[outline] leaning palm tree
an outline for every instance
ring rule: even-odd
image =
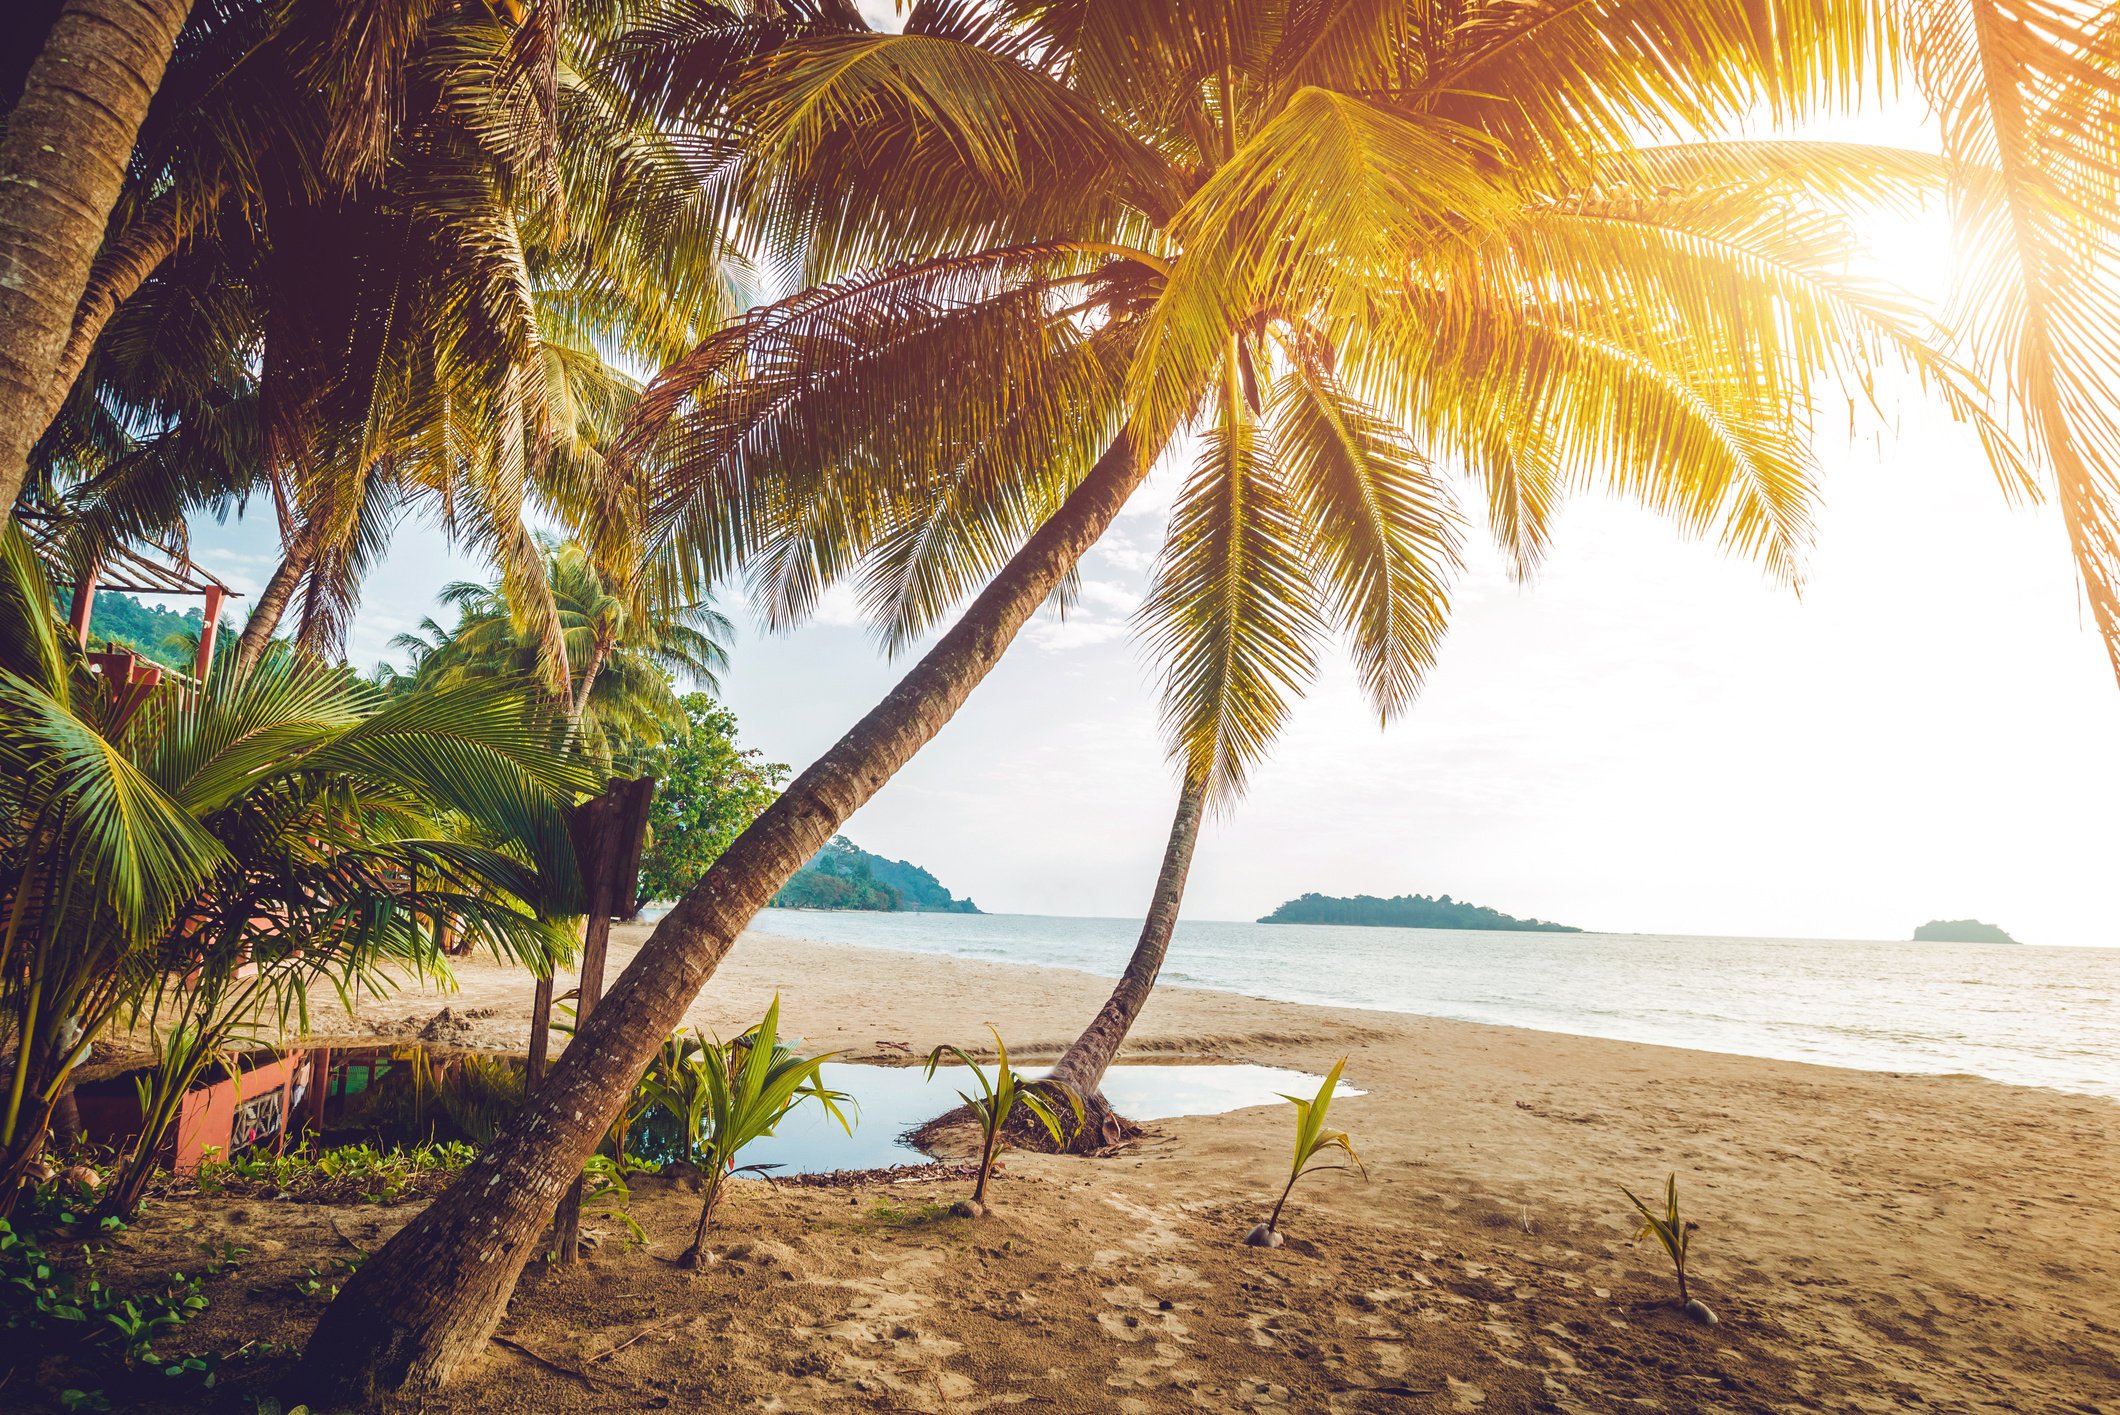
[[[723,239],[679,131],[615,74],[609,43],[636,4],[434,5],[356,35],[336,5],[301,3],[204,13],[192,26],[139,148],[124,208],[144,231],[173,198],[183,234],[117,261],[134,227],[114,235],[101,324],[77,330],[72,396],[39,452],[53,495],[73,519],[111,534],[180,533],[184,516],[254,494],[267,499],[283,533],[282,561],[258,595],[236,653],[252,663],[292,608],[298,641],[328,655],[338,647],[362,579],[406,511],[428,515],[498,565],[544,640],[543,674],[557,686],[568,675],[527,514],[566,524],[613,518],[599,453],[637,387],[615,364],[668,362],[716,322],[727,305]],[[378,124],[349,96],[366,86],[386,112]]]
[[[1498,535],[1524,565],[1536,562],[1560,493],[1591,473],[1789,573],[1802,549],[1811,488],[1806,438],[1813,381],[1904,359],[1934,376],[1959,412],[1973,413],[1964,382],[1925,347],[1914,311],[1843,273],[1839,205],[1905,192],[1934,165],[1868,149],[1705,143],[1644,150],[1643,130],[1708,129],[1764,101],[1787,113],[1848,94],[1887,51],[1882,24],[1841,4],[1779,6],[1771,30],[1740,0],[1635,5],[1621,24],[1602,6],[1482,5],[1447,23],[1372,4],[1055,4],[916,6],[903,35],[870,35],[835,18],[701,45],[703,74],[736,80],[701,97],[746,151],[726,190],[754,240],[780,241],[814,283],[711,339],[657,379],[637,410],[628,451],[654,450],[673,473],[647,486],[653,534],[693,550],[697,578],[748,566],[769,616],[798,617],[834,579],[855,578],[890,643],[909,643],[986,581],[897,689],[782,793],[663,922],[469,1185],[443,1195],[349,1282],[312,1337],[305,1370],[318,1391],[344,1395],[436,1385],[483,1347],[556,1193],[601,1139],[653,1048],[770,894],[946,722],[1183,431],[1201,430],[1151,610],[1151,637],[1170,668],[1173,725],[1189,772],[1225,800],[1278,727],[1328,625],[1344,632],[1380,707],[1404,703],[1434,652],[1453,531],[1436,457],[1472,472]]]
[[[91,673],[53,609],[48,582],[17,527],[0,532],[0,780],[0,1006],[12,1014],[12,1065],[0,1107],[0,1207],[10,1202],[79,1060],[112,1025],[127,1021],[157,1036],[167,1063],[122,1194],[135,1199],[163,1129],[196,1071],[254,1024],[304,1015],[313,991],[369,981],[386,961],[436,973],[444,929],[462,932],[545,972],[573,946],[559,918],[579,908],[565,809],[598,779],[567,751],[565,717],[539,709],[521,683],[491,682],[438,689],[387,703],[347,673],[281,653],[246,675],[224,663],[198,691],[142,694]]]
[[[35,54],[0,131],[0,346],[0,507],[11,514],[22,488],[30,451],[57,408],[49,373],[64,349],[114,207],[120,202],[128,160],[192,0],[83,0],[59,8],[15,6],[4,23],[10,52]],[[49,21],[37,34],[32,18]]]

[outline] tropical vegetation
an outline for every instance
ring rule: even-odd
[[[749,312],[662,372],[634,406],[613,451],[645,484],[649,553],[675,552],[699,584],[741,569],[769,622],[794,622],[838,580],[854,584],[890,647],[912,643],[985,582],[893,694],[787,788],[667,919],[492,1157],[495,1186],[440,1199],[350,1285],[311,1343],[312,1371],[325,1389],[365,1393],[389,1350],[393,1387],[443,1381],[496,1321],[511,1275],[458,1270],[446,1254],[542,1221],[534,1196],[581,1162],[625,1102],[641,1063],[759,906],[954,713],[1183,430],[1198,433],[1143,628],[1165,672],[1167,719],[1190,786],[1226,803],[1273,737],[1332,631],[1344,639],[1381,714],[1405,705],[1434,656],[1459,531],[1439,462],[1470,472],[1495,535],[1524,570],[1537,564],[1565,490],[1592,477],[1793,578],[1816,489],[1809,443],[1821,384],[1867,397],[1881,368],[1911,367],[1948,409],[1981,426],[2009,489],[2035,485],[1965,366],[2003,346],[2041,355],[2014,318],[1976,330],[2003,342],[1951,349],[1918,305],[1851,266],[1851,210],[1909,202],[1951,180],[1952,164],[1879,148],[1716,139],[1760,109],[1791,122],[1871,90],[1908,34],[1885,8],[1780,6],[1771,29],[1734,1],[1645,6],[1620,28],[1599,7],[1519,5],[1408,15],[1396,7],[1240,5],[1208,24],[1188,5],[919,6],[901,35],[870,33],[853,12],[708,11],[646,63],[671,103],[720,132],[730,159],[711,186],[738,237],[802,272],[802,290]],[[1960,80],[1951,141],[1964,212],[2021,235],[2024,217],[1980,180],[1999,112],[1977,13],[1969,34],[1928,37],[1927,81]],[[2069,246],[2040,267],[1989,267],[1989,281],[2095,283],[2096,260]],[[2047,399],[2048,461],[2057,470],[2105,420]],[[2098,42],[2087,21],[2079,36],[2019,26],[2025,73],[2043,50]],[[2096,545],[2078,539],[2086,581],[2105,574]],[[2100,171],[2098,151],[2077,149],[2072,176]]]
[[[1709,1325],[1717,1324],[1717,1319],[1708,1307],[1691,1296],[1688,1283],[1692,1235],[1700,1226],[1681,1214],[1675,1172],[1668,1177],[1662,1209],[1653,1209],[1629,1189],[1621,1188],[1641,1220],[1634,1242],[1654,1237],[1666,1253],[1673,1266],[1679,1305],[1693,1318]]]
[[[1354,1168],[1367,1177],[1367,1173],[1346,1132],[1325,1129],[1329,1111],[1347,1059],[1343,1058],[1330,1069],[1313,1098],[1283,1095],[1295,1108],[1296,1131],[1289,1176],[1268,1217],[1246,1235],[1245,1242],[1250,1246],[1277,1247],[1283,1242],[1278,1226],[1288,1199],[1299,1179],[1322,1170]],[[1318,1164],[1318,1160],[1329,1151],[1339,1151],[1346,1164]]]
[[[837,909],[963,913],[981,913],[972,899],[953,896],[930,871],[903,860],[891,860],[859,848],[844,836],[836,836],[773,895],[772,907],[803,909]]]
[[[142,1082],[143,1130],[109,1203],[122,1212],[138,1201],[182,1093],[259,1030],[306,1029],[312,999],[447,973],[438,942],[444,925],[543,972],[573,949],[560,918],[575,908],[563,810],[593,780],[564,749],[566,721],[527,704],[519,685],[490,682],[385,701],[344,670],[273,654],[245,674],[224,665],[197,694],[111,692],[91,671],[53,608],[50,586],[25,536],[10,525],[0,539],[0,917],[8,920],[0,962],[0,1008],[10,1019],[11,1066],[0,1121],[0,1214],[12,1205],[78,1064],[109,1029],[144,1031],[158,1058]]]
[[[737,1158],[748,1145],[770,1136],[791,1111],[805,1102],[814,1104],[850,1133],[849,1096],[826,1085],[821,1071],[832,1055],[800,1056],[779,1035],[779,1000],[776,994],[760,1023],[729,1043],[677,1033],[666,1040],[644,1084],[649,1097],[677,1120],[688,1160],[702,1172],[702,1205],[693,1241],[677,1260],[682,1267],[699,1267],[706,1260],[705,1247],[709,1227],[727,1179],[737,1171]]]
[[[51,614],[51,586],[11,526],[0,581],[0,996],[14,1051],[0,1133],[10,1203],[88,1038],[127,1022],[157,1037],[150,1119],[265,1014],[300,1012],[313,988],[438,965],[436,941],[458,926],[548,972],[576,899],[562,812],[612,770],[679,747],[693,724],[673,679],[715,668],[708,593],[735,580],[769,626],[798,624],[835,588],[851,589],[888,651],[928,648],[889,696],[768,802],[754,777],[670,879],[687,891],[540,1086],[485,1144],[477,1183],[453,1186],[348,1280],[312,1340],[306,1381],[343,1402],[439,1385],[484,1348],[552,1207],[635,1105],[650,1061],[743,928],[956,713],[1040,606],[1068,603],[1081,559],[1160,464],[1179,484],[1140,629],[1156,668],[1180,791],[1161,873],[1127,974],[1036,1101],[1090,1099],[1159,974],[1205,815],[1232,806],[1331,648],[1343,645],[1379,718],[1405,710],[1436,659],[1467,521],[1481,519],[1520,575],[1537,568],[1569,492],[1609,488],[1796,583],[1819,490],[1811,446],[1828,410],[1874,407],[1900,372],[1983,437],[2006,495],[2058,503],[2088,607],[2120,674],[2120,412],[2105,392],[2120,315],[2120,166],[2110,140],[2120,34],[2091,0],[1632,0],[1624,6],[1501,0],[1424,7],[1369,0],[919,0],[884,34],[846,0],[506,0],[392,6],[72,0],[8,13],[9,102],[0,136],[0,498],[51,517],[66,579],[121,541],[181,549],[190,518],[269,507],[280,555],[235,651],[197,694],[97,680]],[[383,692],[332,666],[363,586],[404,515],[427,517],[495,566]],[[1940,309],[1865,273],[1854,223],[1942,196],[1965,258]],[[1940,115],[1941,154],[1727,133],[1796,127],[1905,85]],[[1336,1072],[1300,1115],[1294,1185],[1317,1150]]]
[[[578,746],[606,773],[638,767],[645,753],[685,739],[691,725],[679,691],[680,683],[713,690],[727,665],[728,620],[705,602],[670,603],[645,594],[640,580],[614,581],[600,572],[579,544],[544,542],[537,597],[548,602],[570,677],[553,690],[554,701],[573,721]],[[536,607],[512,596],[505,579],[489,584],[456,581],[442,588],[439,599],[457,612],[457,623],[446,630],[430,617],[417,630],[397,636],[392,645],[409,658],[409,673],[385,663],[377,676],[384,687],[395,692],[478,679],[526,682],[538,678],[545,645],[541,630],[526,635],[523,625],[538,623]]]
[[[735,714],[705,693],[692,693],[678,700],[687,724],[681,737],[652,750],[639,762],[643,771],[657,780],[636,897],[639,904],[682,897],[777,794],[789,773],[786,765],[766,760],[761,750],[741,747]]]

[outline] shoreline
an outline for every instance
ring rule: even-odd
[[[1228,1014],[1234,1009],[1210,1000],[1310,1013],[1363,1033],[1369,1024],[1463,1028],[1732,1063],[1820,1070],[1831,1074],[1985,1086],[2120,1105],[2120,1097],[2106,1092],[1999,1078],[1972,1071],[1896,1068],[1827,1059],[1802,1058],[1398,1009],[1380,1005],[1302,1001],[1198,983],[1161,981],[1119,1059],[1260,1060],[1233,1050],[1245,1038],[1223,1028],[1204,1038],[1188,1038],[1169,1015]],[[1051,1032],[1054,1016],[1089,1018],[1108,993],[1115,976],[1051,963],[993,960],[879,943],[840,943],[746,929],[685,1017],[687,1025],[731,1036],[756,1019],[772,991],[767,975],[783,968],[803,976],[842,970],[892,972],[883,960],[902,960],[899,969],[938,970],[976,994],[1002,996],[1036,976],[1042,988],[1082,994],[1087,1008],[1038,1008],[1034,1025]],[[468,1032],[428,1040],[480,1050],[523,1053],[528,1045],[529,974],[475,955],[453,961],[461,987],[455,994],[422,988],[361,1002],[360,1022],[386,1026],[433,1020],[443,1008],[457,1016],[493,1009],[492,1015],[473,1018]],[[613,928],[606,980],[615,980],[654,925],[617,924]],[[1015,1031],[1002,1027],[1013,1057],[1041,1065],[1056,1060],[1073,1036],[1039,1036],[1020,1045]],[[830,1044],[847,1061],[903,1065],[906,1055],[893,1048],[864,1047],[850,1037]],[[342,1044],[369,1035],[342,1013],[334,1013],[313,1036]],[[721,1001],[731,992],[757,998],[747,1021],[741,1008]],[[983,1020],[971,1018],[967,1029],[973,1042],[984,1040]],[[1267,1032],[1269,1050],[1280,1044],[1285,1026]],[[828,992],[830,1006],[843,1009],[853,999]],[[937,1036],[915,1048],[922,1054],[937,1041],[965,1039]],[[797,1025],[798,1007],[783,1004],[790,1025]],[[564,1036],[552,1036],[553,1055],[564,1048]],[[378,1040],[416,1040],[400,1032]]]

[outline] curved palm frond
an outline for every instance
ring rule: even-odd
[[[1966,359],[2008,387],[2017,408],[2012,427],[2034,448],[2053,479],[2083,591],[2116,674],[2120,676],[2120,418],[2109,392],[2120,340],[2120,156],[2111,137],[2120,108],[2120,27],[2108,6],[2077,0],[1936,0],[1905,7],[1916,80],[1941,116],[1960,256],[1947,323],[1959,334]]]

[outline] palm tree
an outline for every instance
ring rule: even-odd
[[[1183,785],[1152,896],[1137,943],[1110,997],[1058,1060],[1040,1084],[1064,1090],[1083,1111],[1083,1122],[1066,1139],[1064,1148],[1080,1150],[1115,1144],[1131,1132],[1101,1093],[1101,1082],[1153,991],[1174,932],[1208,796],[1205,780],[1188,776]]]
[[[2120,304],[2120,158],[2107,138],[2120,108],[2120,32],[2109,5],[2093,0],[2049,0],[2032,6],[1996,0],[1924,0],[1906,5],[1906,46],[1916,84],[1940,116],[1959,259],[1945,325],[1959,333],[1961,358],[2012,394],[2016,413],[2011,428],[2050,473],[2083,589],[2116,675],[2120,677],[2120,412],[2110,388]]]
[[[544,972],[573,945],[558,916],[579,910],[565,809],[598,779],[566,751],[565,717],[537,710],[520,681],[451,686],[387,702],[344,671],[280,653],[246,674],[224,664],[198,693],[128,694],[89,672],[52,606],[49,584],[18,527],[0,533],[0,743],[0,1004],[13,1013],[13,1065],[0,1115],[0,1205],[10,1203],[76,1064],[111,1022],[125,1018],[158,1034],[167,1064],[121,1198],[136,1198],[162,1127],[196,1071],[256,1020],[305,1010],[313,987],[369,980],[386,960],[436,972],[442,930],[458,930]]]
[[[347,36],[337,6],[244,7],[194,23],[137,154],[125,209],[140,214],[112,240],[140,258],[112,264],[99,290],[113,306],[83,361],[66,414],[41,450],[70,512],[100,516],[106,534],[179,531],[185,514],[268,493],[282,528],[284,559],[259,596],[237,654],[254,663],[288,607],[301,604],[297,640],[327,655],[337,648],[363,576],[405,510],[422,511],[494,559],[545,640],[544,672],[556,686],[568,676],[525,511],[533,507],[562,523],[623,520],[601,475],[600,449],[637,388],[614,364],[672,359],[722,317],[726,246],[677,130],[615,74],[611,41],[637,5],[596,3],[528,8],[453,3],[419,11],[402,33]],[[189,223],[174,243],[148,242],[149,209],[176,192]],[[379,125],[347,93],[369,91],[393,117]]]
[[[66,0],[55,16],[26,5],[6,23],[12,49],[35,54],[0,133],[0,503],[11,512],[20,494],[31,448],[56,410],[49,373],[62,354],[110,216],[120,197],[129,157],[192,0]],[[34,35],[32,20],[48,20],[46,32]]]
[[[579,543],[546,543],[544,565],[573,677],[560,703],[577,730],[582,750],[603,769],[685,735],[688,721],[676,687],[677,679],[712,692],[727,664],[725,644],[733,628],[709,603],[665,604],[642,598],[650,579],[637,575],[616,586],[599,573]],[[410,655],[413,670],[406,682],[418,686],[494,677],[525,679],[535,676],[541,645],[517,627],[533,616],[511,600],[504,584],[457,582],[443,588],[440,599],[459,613],[456,627],[445,631],[430,618],[417,633],[399,636],[393,644]]]
[[[1454,534],[1438,456],[1473,472],[1498,536],[1525,567],[1536,562],[1560,493],[1590,473],[1793,574],[1812,490],[1806,436],[1813,380],[1903,358],[1937,379],[1957,411],[1977,413],[1963,379],[1925,347],[1914,311],[1842,272],[1843,204],[1892,196],[1933,177],[1934,163],[1866,148],[1703,143],[1643,150],[1641,130],[1706,129],[1764,99],[1785,113],[1846,95],[1886,53],[1883,26],[1840,5],[1779,6],[1771,33],[1740,0],[1606,7],[1496,5],[1432,24],[1396,5],[1056,3],[980,10],[920,5],[897,36],[818,21],[702,47],[702,74],[739,49],[735,89],[703,98],[753,155],[730,176],[727,200],[756,239],[781,238],[815,284],[751,315],[663,372],[636,409],[626,451],[656,450],[672,472],[650,488],[652,533],[694,552],[697,578],[749,565],[769,615],[796,618],[832,580],[856,576],[889,644],[908,643],[989,574],[992,578],[895,690],[782,794],[664,921],[516,1122],[487,1150],[479,1184],[446,1193],[356,1274],[316,1330],[305,1367],[317,1389],[344,1397],[437,1384],[483,1346],[556,1195],[609,1127],[651,1052],[759,906],[948,719],[1185,428],[1203,428],[1146,621],[1169,673],[1169,716],[1189,777],[1225,800],[1274,734],[1329,625],[1345,633],[1380,710],[1406,702],[1434,652]]]

